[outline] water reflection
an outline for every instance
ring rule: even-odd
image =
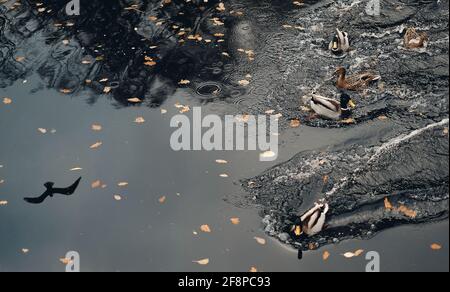
[[[199,0],[189,1],[173,0],[168,4],[161,4],[161,1],[81,1],[82,12],[80,16],[72,17],[65,15],[65,1],[48,0],[39,5],[26,2],[19,6],[15,6],[12,1],[2,4],[0,12],[0,62],[2,63],[0,87],[5,87],[35,71],[40,74],[48,86],[72,94],[89,87],[96,94],[108,94],[122,106],[130,105],[128,99],[137,97],[145,101],[146,105],[153,107],[160,106],[179,86],[180,79],[189,80],[195,92],[197,85],[206,82],[227,83],[226,66],[231,65],[234,57],[226,54],[227,32],[236,16],[227,11],[221,11],[216,7],[220,1],[214,0],[206,2]],[[92,103],[98,99],[93,97],[88,101]]]

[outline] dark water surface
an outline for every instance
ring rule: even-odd
[[[247,271],[254,266],[260,271],[365,271],[365,258],[345,259],[341,254],[359,249],[380,252],[382,271],[449,271],[448,187],[435,195],[427,193],[424,202],[434,202],[444,209],[428,210],[417,225],[406,225],[389,229],[365,241],[350,233],[341,238],[353,238],[306,253],[300,262],[295,250],[266,234],[259,211],[241,186],[242,181],[266,173],[266,207],[281,212],[270,200],[296,193],[296,184],[272,192],[270,168],[282,164],[276,169],[294,168],[309,160],[308,151],[343,151],[342,159],[351,165],[354,145],[368,152],[392,139],[448,118],[448,0],[441,4],[391,0],[402,9],[385,11],[381,24],[364,18],[359,4],[351,6],[354,1],[306,1],[306,6],[300,9],[284,1],[226,1],[227,12],[216,11],[218,0],[203,4],[174,1],[162,10],[159,1],[81,1],[88,12],[75,19],[64,15],[62,1],[45,1],[46,13],[38,13],[35,1],[23,1],[22,6],[14,8],[14,1],[0,1],[0,201],[8,201],[0,207],[0,271],[64,271],[60,260],[69,250],[80,252],[82,271]],[[170,147],[170,118],[179,113],[176,103],[202,107],[204,114],[260,114],[270,109],[282,114],[280,134],[280,156],[276,162],[259,162],[259,152],[173,152]],[[320,87],[324,95],[335,91],[333,83],[323,83],[331,71],[344,62],[356,71],[375,67],[384,77],[383,84],[355,98],[360,106],[355,114],[358,125],[344,125],[311,119],[299,110],[301,96]],[[343,61],[326,55],[327,38],[337,24],[347,29],[354,38],[355,53]],[[402,25],[419,27],[433,35],[427,52],[407,52],[400,50]],[[76,193],[71,197],[56,196],[39,205],[28,205],[22,198],[37,196],[44,192],[43,183],[53,181],[58,188],[72,184],[80,175],[83,179]],[[182,27],[187,29],[187,35],[201,35],[203,40],[198,42],[179,35]],[[420,157],[411,164],[418,169],[428,161],[421,161],[420,150],[411,148]],[[299,118],[303,124],[300,128],[288,128],[292,118]],[[192,261],[210,258],[210,265],[200,267]],[[135,106],[126,100],[132,97],[143,99],[142,105]],[[199,231],[202,224],[208,224],[213,231],[208,234]],[[146,55],[156,61],[156,66],[144,65]],[[254,237],[266,238],[267,246],[258,245]],[[90,185],[99,179],[105,187],[93,189]],[[348,207],[345,192],[336,198]],[[252,82],[244,88],[238,84],[245,77]],[[214,16],[224,21],[224,26],[212,24]],[[328,262],[321,259],[325,250],[332,254]],[[102,125],[102,131],[91,131],[92,124]],[[192,82],[184,87],[177,83],[186,78]],[[230,218],[240,218],[240,225],[231,225]],[[443,248],[435,252],[430,246],[435,242]],[[144,117],[145,123],[135,124],[136,117]],[[8,105],[1,102],[5,96],[13,100]],[[216,159],[226,159],[228,164],[218,165]],[[97,149],[89,149],[96,142],[104,143]],[[448,158],[448,150],[435,156]],[[129,182],[127,187],[119,187],[118,182]],[[102,94],[106,86],[112,88],[110,93]],[[383,215],[371,216],[382,222]],[[307,201],[301,207],[307,209],[311,202]],[[122,201],[115,200],[114,195],[121,195]],[[445,179],[446,171],[437,171]],[[433,175],[425,172],[423,180]],[[62,88],[71,94],[61,94]]]
[[[258,153],[173,152],[168,145],[170,135],[169,118],[178,111],[171,105],[178,101],[183,102],[183,95],[175,95],[167,101],[168,114],[161,115],[160,110],[139,109],[133,108],[117,110],[105,99],[91,106],[86,104],[82,98],[72,99],[51,90],[44,90],[35,95],[30,91],[41,83],[39,78],[33,77],[25,84],[19,82],[1,91],[1,95],[15,97],[12,105],[0,107],[2,147],[0,177],[6,181],[0,188],[0,199],[9,201],[8,205],[1,207],[0,231],[2,238],[0,253],[0,270],[5,271],[60,271],[64,268],[58,261],[69,250],[80,251],[83,271],[227,271],[231,270],[246,271],[254,266],[263,271],[279,271],[344,270],[363,271],[365,266],[364,258],[348,261],[339,254],[361,248],[380,251],[383,270],[448,270],[448,223],[394,229],[380,235],[369,241],[350,241],[324,248],[334,255],[326,264],[322,262],[321,251],[307,253],[303,261],[297,261],[295,251],[265,236],[259,215],[251,209],[239,209],[224,201],[227,196],[241,192],[235,181],[265,171],[270,165],[258,161]],[[305,128],[286,132],[281,139],[287,143],[281,148],[280,162],[299,150],[327,145],[316,130]],[[73,197],[55,197],[38,206],[26,204],[22,198],[43,192],[43,182],[51,180],[63,185],[71,184],[80,174],[84,180]],[[211,265],[200,268],[191,261],[210,257]],[[108,186],[104,189],[91,189],[91,181],[100,180]],[[207,223],[214,231],[210,234],[202,234],[198,228]],[[255,236],[267,238],[268,246],[260,246],[254,241]],[[97,133],[89,130],[93,123],[102,124],[104,131]],[[435,242],[442,244],[445,248],[437,253],[428,247]],[[55,129],[56,133],[40,134],[37,127]],[[88,148],[96,141],[103,141],[103,146],[95,151]],[[144,116],[146,124],[138,125],[133,123],[136,116]],[[242,223],[235,227],[229,220],[233,217],[239,217]],[[218,166],[215,159],[227,159],[230,165]],[[128,187],[120,188],[115,185],[122,181],[130,182]],[[114,194],[122,194],[123,201],[114,201]],[[168,197],[163,205],[157,201],[163,195]],[[69,172],[72,167],[83,167],[81,171]],[[229,173],[230,179],[218,177],[222,173]],[[347,139],[335,133],[335,141]],[[332,130],[320,129],[328,135],[332,135]],[[30,249],[29,254],[22,254],[22,248]],[[195,229],[200,235],[193,235]]]

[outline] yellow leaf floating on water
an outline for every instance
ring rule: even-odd
[[[230,220],[233,225],[239,225],[240,223],[240,218],[231,218]]]
[[[205,266],[206,264],[207,266],[210,262],[210,260],[206,258],[206,259],[199,260],[197,261],[193,261],[193,263],[194,263]]]
[[[218,159],[217,158],[216,163],[221,164],[226,164],[229,162],[227,161],[222,159]]]
[[[115,195],[113,196],[114,200],[118,201],[122,201],[122,196],[120,195]]]
[[[140,103],[143,101],[141,99],[137,98],[129,98],[127,101],[131,103]]]
[[[239,83],[239,85],[244,86],[248,86],[250,83],[250,81],[246,80],[241,80],[237,83]]]
[[[91,188],[94,189],[99,188],[103,185],[102,184],[100,180],[97,180],[91,183]]]
[[[441,248],[443,247],[439,244],[435,243],[430,246],[432,250],[436,250],[435,251],[443,249]]]
[[[8,201],[0,201],[0,206],[6,206],[8,203]]]
[[[297,128],[301,126],[301,124],[300,120],[296,119],[292,119],[294,120],[291,120],[290,124],[291,128]]]
[[[328,251],[325,251],[322,256],[323,260],[326,261],[328,260],[331,255]]]
[[[137,124],[141,124],[145,123],[145,119],[142,117],[137,117],[134,122]]]
[[[160,204],[162,204],[166,202],[167,198],[166,196],[163,196],[158,199],[158,200]]]
[[[342,255],[344,256],[344,257],[349,259],[352,258],[361,256],[364,252],[365,251],[361,249],[359,250],[358,250],[354,252],[348,252]]]
[[[72,168],[68,171],[77,171],[84,170],[80,167],[75,167],[73,168]]]
[[[12,99],[10,98],[5,97],[4,99],[3,97],[3,104],[8,105],[10,105],[12,103]]]
[[[220,174],[220,177],[223,178],[229,178],[229,175],[227,174]]]
[[[251,267],[249,271],[251,273],[257,273],[258,271],[259,270],[255,267]]]
[[[101,142],[97,142],[95,143],[90,146],[90,149],[96,149],[102,146],[104,144]]]
[[[68,94],[72,93],[72,90],[68,89],[61,89],[60,92],[64,94]]]
[[[185,79],[179,81],[179,85],[187,85],[191,83],[190,80],[183,80]]]
[[[42,134],[46,134],[47,133],[47,129],[43,128],[38,128],[38,131]]]
[[[124,187],[129,185],[129,183],[127,182],[119,182],[118,185],[120,187]]]
[[[101,131],[103,127],[101,125],[97,124],[93,124],[91,127],[92,130],[95,131]]]
[[[209,225],[204,224],[206,225],[202,225],[200,228],[201,231],[207,233],[211,233],[212,231],[210,227],[209,226]]]
[[[254,237],[254,238],[257,242],[257,243],[261,245],[265,245],[266,244],[266,240],[262,238],[258,237]]]
[[[112,91],[112,87],[106,86],[105,88],[104,86],[103,93],[107,94],[111,92]]]

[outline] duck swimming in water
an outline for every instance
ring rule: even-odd
[[[348,90],[355,91],[366,88],[373,82],[380,80],[381,76],[373,72],[368,71],[349,76],[347,76],[347,71],[344,67],[340,67],[335,71],[334,75],[338,77],[336,85],[338,88]]]
[[[415,49],[427,47],[426,46],[429,39],[427,34],[425,33],[419,33],[413,28],[408,28],[405,34],[404,39],[404,46],[408,49]]]
[[[342,32],[338,29],[336,29],[337,32],[333,39],[330,43],[329,45],[329,49],[333,54],[337,55],[341,55],[349,51],[350,47],[348,35],[346,32]]]
[[[322,96],[314,94],[305,98],[305,102],[309,105],[314,112],[321,117],[326,119],[337,120],[346,119],[350,117],[352,108],[356,107],[353,101],[349,95],[345,93],[343,93],[340,98],[340,101]]]
[[[326,220],[326,216],[329,210],[329,205],[325,202],[319,202],[314,204],[316,205],[303,215],[298,217],[291,229],[291,231],[295,237],[299,238],[306,235],[309,236],[313,236],[321,232],[325,225]]]

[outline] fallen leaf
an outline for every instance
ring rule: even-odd
[[[160,204],[162,204],[166,202],[167,197],[165,196],[163,196],[158,199],[158,200]]]
[[[25,254],[29,253],[29,249],[24,248],[21,250],[23,254]]]
[[[266,244],[266,240],[262,238],[258,237],[254,237],[254,238],[257,242],[257,243],[261,245],[265,245]]]
[[[442,246],[439,244],[435,243],[430,246],[432,250],[437,250],[435,251],[440,250],[442,249]]]
[[[161,114],[163,114],[163,115],[167,113],[168,111],[165,109],[161,109]]]
[[[240,219],[238,218],[231,218],[230,220],[233,225],[239,225],[240,223]]]
[[[100,131],[102,130],[102,126],[98,124],[93,124],[91,127],[92,130],[95,131]]]
[[[179,85],[187,85],[191,83],[189,80],[180,80],[179,83]]]
[[[207,266],[210,262],[210,260],[208,259],[201,259],[203,260],[193,261],[193,263],[194,263],[205,266],[206,264]]]
[[[142,124],[145,123],[145,119],[142,117],[137,117],[134,122],[138,124]]]
[[[108,86],[106,86],[105,88],[104,86],[103,93],[107,94],[111,92],[112,90],[112,88]]]
[[[122,196],[120,195],[114,195],[114,200],[119,201],[123,200],[122,199]]]
[[[291,120],[290,124],[291,128],[297,128],[301,126],[301,124],[300,120],[296,119],[292,119],[294,120]]]
[[[238,83],[239,85],[244,86],[248,86],[250,83],[250,81],[246,80],[240,80]]]
[[[129,183],[127,182],[119,182],[118,185],[120,187],[124,187],[129,185]]]
[[[64,94],[68,94],[72,93],[72,90],[68,89],[61,89],[60,92]]]
[[[102,146],[104,144],[101,142],[97,142],[95,143],[90,146],[90,149],[96,149]]]
[[[204,224],[206,225],[202,225],[200,228],[201,231],[207,233],[211,233],[212,231],[211,229],[208,225]]]
[[[326,261],[328,260],[331,254],[327,251],[325,251],[322,256],[323,260]]]
[[[227,174],[220,174],[220,177],[223,178],[227,178],[230,176]]]
[[[0,201],[0,206],[6,206],[8,203],[8,201]]]
[[[100,188],[102,186],[102,182],[99,180],[97,180],[91,183],[91,188],[93,189]]]
[[[143,101],[141,99],[137,98],[130,98],[129,97],[128,102],[133,103],[140,103]]]
[[[72,168],[68,171],[77,171],[84,170],[80,167],[75,167],[73,168]]]
[[[272,158],[276,156],[276,153],[272,151],[267,151],[265,152],[260,154],[260,157],[263,158]]]
[[[385,209],[389,210],[393,210],[394,208],[393,206],[387,197],[386,197],[384,201]]]
[[[354,252],[348,252],[342,255],[344,256],[344,257],[349,259],[351,258],[358,257],[364,253],[364,250],[360,249],[361,250],[358,250]]]
[[[382,115],[378,117],[378,120],[383,121],[388,120],[388,117],[384,115]]]
[[[6,97],[4,98],[3,99],[3,104],[8,105],[12,103],[12,99]]]
[[[38,128],[38,131],[43,134],[46,134],[47,133],[47,129],[43,128]]]
[[[21,56],[17,57],[14,59],[18,62],[23,62],[25,59],[25,57]]]
[[[228,161],[220,159],[218,159],[217,158],[216,163],[221,164],[227,164],[228,162]]]
[[[252,273],[257,273],[258,271],[259,270],[255,267],[251,267],[249,272]]]

